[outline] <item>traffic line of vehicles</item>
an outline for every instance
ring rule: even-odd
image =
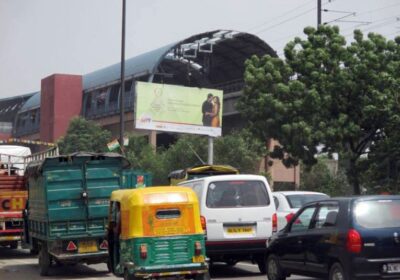
[[[282,280],[292,274],[297,274],[335,279],[400,279],[400,196],[390,196],[331,198],[321,193],[303,192],[272,192],[264,176],[238,174],[238,170],[225,166],[200,166],[170,173],[171,186],[151,187],[151,176],[131,169],[128,160],[117,154],[76,153],[65,156],[53,156],[29,163],[23,177],[14,170],[12,164],[5,165],[0,176],[0,196],[2,208],[0,215],[0,243],[15,249],[22,234],[22,245],[38,255],[40,275],[48,275],[53,263],[94,263],[105,262],[115,275],[129,280],[176,278],[204,280],[209,279],[208,267],[215,262],[224,262],[230,266],[242,260],[249,260],[258,265],[260,272],[272,280]],[[1,216],[7,212],[9,222]],[[18,239],[11,239],[13,230]],[[11,224],[15,229],[5,228]]]

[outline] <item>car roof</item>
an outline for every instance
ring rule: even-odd
[[[307,191],[274,191],[273,194],[277,193],[279,194],[286,195],[303,194],[316,194],[325,195],[329,196],[327,194],[319,192]]]
[[[354,195],[356,196],[340,197],[335,197],[317,201],[310,202],[303,205],[303,207],[309,205],[317,203],[330,202],[339,202],[344,201],[342,202],[357,201],[363,201],[382,200],[391,200],[396,199],[400,200],[400,195]]]
[[[233,174],[229,175],[221,175],[209,176],[197,178],[179,183],[179,185],[183,185],[182,184],[187,182],[202,181],[200,180],[209,181],[217,181],[236,180],[266,180],[264,176],[259,175],[247,174]]]

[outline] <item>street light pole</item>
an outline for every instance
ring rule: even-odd
[[[126,0],[122,0],[122,26],[121,47],[121,76],[120,81],[121,79],[120,94],[120,135],[119,140],[122,153],[124,153],[124,127],[125,123],[124,119],[125,115],[124,105],[125,85],[125,37],[126,15]]]
[[[321,26],[322,20],[322,5],[321,0],[317,0],[317,28],[320,24]]]

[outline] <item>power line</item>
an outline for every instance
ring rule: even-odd
[[[381,19],[374,21],[368,24],[375,24],[380,22],[387,21],[389,19],[393,19],[393,16],[388,17],[382,18]],[[366,24],[362,23],[361,24],[351,27],[347,28],[342,30],[342,32],[347,32],[345,31],[351,30],[359,26],[364,25]]]
[[[400,20],[399,19],[398,17],[393,18],[393,17],[390,19],[385,21],[380,24],[376,25],[373,25],[368,28],[364,29],[361,29],[362,32],[364,32],[368,31],[372,29],[375,29],[392,24]],[[353,34],[353,32],[351,33],[346,34],[343,36],[347,37]]]
[[[279,19],[286,16],[286,15],[290,14],[295,11],[299,11],[297,10],[313,2],[315,2],[315,0],[311,0],[294,8],[280,15],[262,23],[257,25],[257,26],[250,28],[246,31],[250,31],[255,30],[266,25],[267,24],[271,23],[277,19]]]
[[[260,30],[261,31],[256,32],[256,34],[264,33],[264,32],[274,28],[280,25],[293,20],[302,16],[314,10],[316,10],[316,7],[312,8],[303,12],[304,13],[297,14],[297,15],[293,17],[282,21],[270,26]]]
[[[369,10],[359,13],[358,16],[366,14],[374,13],[374,12],[383,10],[388,8],[397,7],[395,6],[400,6],[400,3],[395,3],[397,4],[387,6],[380,8]]]

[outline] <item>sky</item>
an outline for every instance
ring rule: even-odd
[[[40,80],[54,73],[76,74],[83,75],[118,62],[121,57],[121,26],[122,0],[0,0],[0,98],[21,95],[40,90]],[[127,5],[126,38],[126,59],[199,33],[219,29],[229,29],[251,33],[261,38],[281,55],[285,44],[296,36],[302,36],[302,31],[305,26],[317,26],[317,0],[203,0],[199,1],[187,0],[126,0]],[[358,28],[367,32],[377,32],[391,39],[400,35],[400,0],[322,0],[323,8],[329,10],[322,13],[322,21],[332,25],[339,25],[342,34],[351,41],[352,29]]]

